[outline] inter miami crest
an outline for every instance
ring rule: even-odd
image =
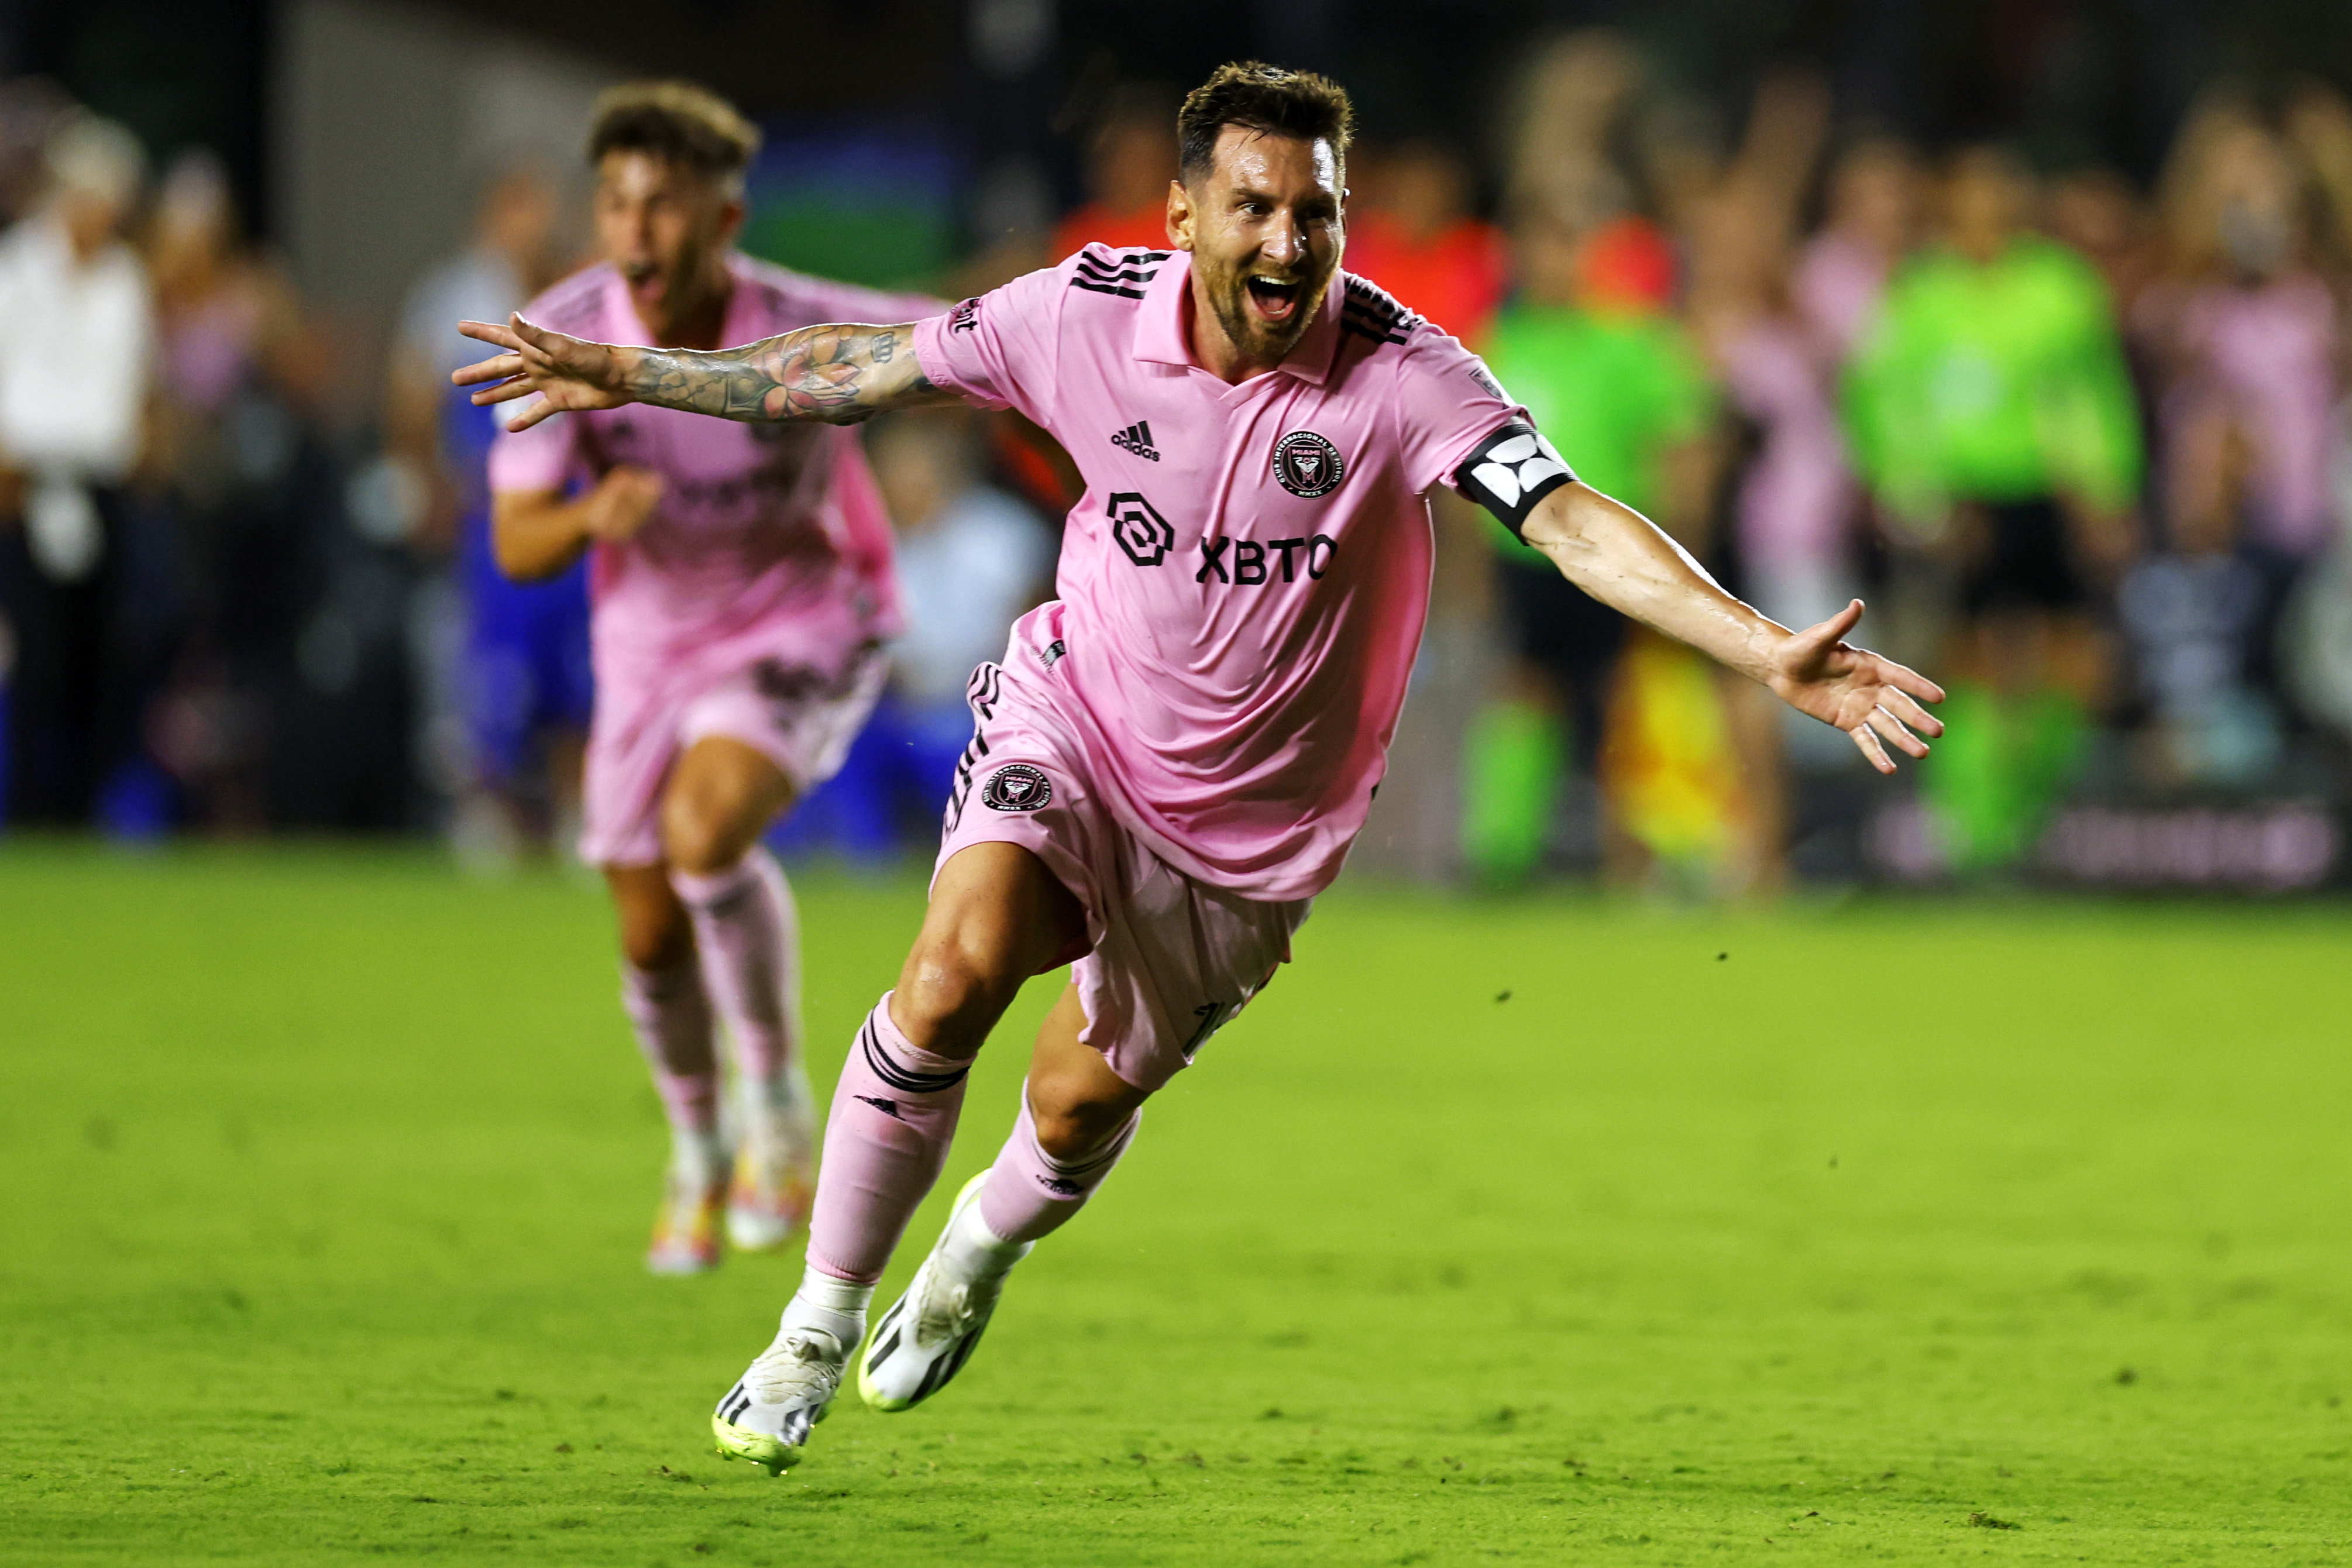
[[[1114,539],[1135,563],[1140,566],[1159,566],[1174,542],[1174,529],[1139,492],[1119,492],[1109,496],[1108,507]]]
[[[1345,460],[1335,446],[1324,437],[1310,431],[1295,431],[1281,437],[1273,449],[1272,468],[1278,483],[1292,495],[1308,499],[1320,498],[1337,488],[1345,476]]]
[[[1040,769],[1022,763],[1004,765],[989,776],[982,788],[982,799],[989,808],[1002,812],[1032,812],[1050,805],[1053,792],[1049,778]]]

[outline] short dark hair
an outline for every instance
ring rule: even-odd
[[[604,91],[596,101],[586,151],[592,167],[614,151],[643,152],[685,165],[709,176],[729,181],[741,174],[761,145],[761,132],[728,101],[702,87],[682,80],[627,83]]]
[[[1328,142],[1343,163],[1355,129],[1352,105],[1345,89],[1321,75],[1287,69],[1252,60],[1223,65],[1187,97],[1179,114],[1180,173],[1188,179],[1210,170],[1220,134],[1225,126],[1237,126],[1263,133]]]

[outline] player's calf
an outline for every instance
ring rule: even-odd
[[[624,963],[622,1000],[645,1055],[672,1133],[672,1152],[646,1259],[647,1268],[657,1274],[693,1274],[718,1266],[719,1226],[729,1168],[718,1125],[719,1079],[711,1044],[712,1020],[700,973],[689,952],[686,961],[665,970],[648,970]]]
[[[908,1409],[940,1391],[966,1364],[992,1317],[1008,1274],[1039,1239],[1068,1221],[1100,1185],[1131,1142],[1140,1115],[1132,1110],[1108,1140],[1065,1159],[1042,1147],[1025,1088],[1022,1113],[995,1164],[969,1182],[959,1194],[948,1224],[905,1294],[883,1315],[859,1364],[860,1394],[873,1408],[889,1413]]]
[[[727,1211],[729,1238],[739,1249],[756,1250],[780,1247],[807,1218],[813,1178],[815,1120],[799,1051],[798,927],[794,904],[783,872],[765,851],[755,847],[730,866],[709,874],[672,868],[670,881],[690,921],[707,988],[735,1047],[742,1128]]]

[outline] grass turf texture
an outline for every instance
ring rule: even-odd
[[[769,1336],[798,1258],[739,1259],[706,1280],[652,1280],[637,1265],[665,1141],[620,1017],[600,897],[555,879],[467,885],[422,854],[181,851],[144,859],[22,841],[0,847],[0,1560],[331,1562],[384,1555],[579,1563],[1800,1563],[1961,1556],[2021,1563],[2352,1562],[2352,1181],[2344,1158],[2352,984],[2341,910],[1900,904],[1740,916],[1660,914],[1570,900],[1484,905],[1360,889],[1327,899],[1279,982],[1151,1108],[1135,1153],[1087,1214],[1022,1268],[983,1349],[948,1395],[894,1418],[845,1404],[783,1481],[708,1453],[707,1410]],[[824,1084],[914,926],[920,887],[803,879],[814,1067]],[[963,1141],[880,1300],[903,1284],[955,1187],[996,1148],[1048,986],[1033,985],[974,1078]]]

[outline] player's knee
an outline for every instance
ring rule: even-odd
[[[975,1053],[1020,982],[998,973],[987,955],[953,934],[924,933],[910,954],[893,1001],[893,1018],[918,1047],[954,1057]]]
[[[692,875],[710,875],[732,866],[749,847],[739,829],[708,803],[689,795],[674,795],[665,802],[662,818],[664,852],[670,866]]]
[[[1116,1137],[1135,1113],[1130,1104],[1055,1092],[1056,1085],[1039,1085],[1033,1080],[1031,1087],[1031,1111],[1038,1147],[1055,1162],[1074,1163],[1097,1152]]]

